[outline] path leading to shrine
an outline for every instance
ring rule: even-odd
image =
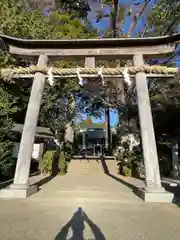
[[[76,240],[91,240],[95,239],[100,240],[152,240],[167,240],[171,239],[175,240],[179,240],[180,232],[180,212],[178,206],[171,204],[147,204],[133,194],[132,189],[122,184],[117,173],[115,162],[111,160],[104,162],[107,164],[93,160],[89,162],[86,160],[82,161],[74,160],[71,164],[67,175],[63,176],[58,176],[45,184],[41,186],[41,191],[25,200],[0,200],[0,239],[11,240],[37,240],[41,239],[46,240],[63,240],[67,239]],[[109,174],[103,172],[108,168]]]
[[[70,165],[68,174],[64,176],[59,176],[53,179],[48,183],[42,186],[42,191],[31,197],[32,201],[39,201],[44,203],[42,204],[55,205],[64,204],[77,206],[78,204],[82,206],[85,204],[90,204],[95,202],[99,203],[110,204],[119,204],[120,202],[124,203],[132,203],[134,204],[142,201],[136,196],[134,194],[131,189],[128,188],[118,181],[119,180],[117,172],[116,164],[114,160],[106,160],[102,165],[102,161],[90,160],[73,160]],[[108,170],[110,172],[107,174],[103,172]]]

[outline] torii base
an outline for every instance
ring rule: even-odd
[[[37,192],[38,191],[38,187],[35,185],[29,186],[26,188],[14,188],[12,183],[12,185],[10,187],[2,189],[0,192],[0,198],[9,199],[25,199],[30,196]]]
[[[164,189],[164,192],[162,187],[162,190],[158,191],[149,191],[143,188],[138,188],[135,190],[135,194],[146,202],[157,203],[173,203],[174,195],[175,194],[165,191]]]

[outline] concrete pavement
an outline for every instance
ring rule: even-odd
[[[115,167],[111,166],[111,172],[117,178],[113,178],[105,174],[102,170],[98,162],[91,166],[87,165],[83,170],[75,171],[75,167],[72,167],[66,177],[58,176],[42,186],[41,191],[25,200],[0,200],[0,239],[5,240],[63,240],[67,239],[76,240],[106,240],[179,240],[180,232],[180,209],[176,205],[170,204],[158,204],[146,203],[134,195],[131,189],[125,186],[117,180],[118,176],[115,173]]]

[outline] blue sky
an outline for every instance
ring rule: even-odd
[[[105,18],[99,21],[99,23],[96,23],[96,18],[97,12],[95,11],[99,9],[99,6],[96,1],[91,1],[92,3],[91,8],[95,10],[93,11],[91,11],[88,16],[92,23],[93,27],[97,28],[101,33],[102,30],[102,32],[108,29],[109,25],[109,19],[107,18]],[[143,15],[139,20],[137,24],[135,30],[134,28],[133,36],[135,36],[136,32],[142,31],[144,29],[144,25],[145,25],[146,20]],[[110,112],[110,120],[111,126],[113,126],[117,124],[118,120],[118,115],[116,110]],[[128,17],[125,18],[124,27],[124,33],[128,33],[127,32],[130,26],[132,18],[132,16]],[[127,6],[132,4],[132,0],[121,0],[120,3],[120,4],[125,5],[123,4],[127,5]],[[93,122],[104,122],[104,115],[99,119],[97,119],[92,117]],[[152,0],[149,5],[147,9],[147,10],[153,6],[155,2],[157,2],[156,0]],[[110,10],[108,6],[104,9],[105,13],[109,13]],[[180,60],[175,62],[178,67],[180,67]],[[144,0],[143,0],[138,1],[143,4]],[[83,116],[84,120],[86,117],[87,116]]]
[[[110,122],[112,127],[116,126],[116,125],[118,121],[118,115],[116,110],[111,110],[110,113]],[[95,123],[104,122],[105,120],[105,115],[102,115],[100,119],[98,118],[91,117],[92,121]],[[86,117],[86,115],[82,116],[82,117],[85,121]]]

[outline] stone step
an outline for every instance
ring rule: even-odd
[[[71,165],[70,164],[69,169],[73,169],[71,168],[76,169],[90,169],[99,170],[97,169],[101,170],[102,169],[103,171],[103,167],[101,166],[94,166],[88,165],[89,166],[82,165],[80,165],[78,166],[79,165],[75,166]]]
[[[69,172],[73,171],[77,171],[81,173],[82,172],[104,172],[104,169],[102,163],[97,161],[86,161],[88,160],[82,161],[77,161],[79,160],[74,161],[72,160],[69,166]],[[107,168],[109,171],[110,172],[117,172],[116,162],[111,160],[107,160],[106,163]]]
[[[80,175],[81,173],[92,174],[104,174],[104,171],[103,170],[93,169],[79,169],[81,168],[78,169],[68,170],[68,174],[74,174],[72,175],[76,174]]]
[[[99,166],[98,167],[86,166],[88,167],[84,166],[81,166],[77,167],[79,166],[72,167],[74,166],[69,166],[68,170],[70,171],[71,169],[76,170],[80,169],[84,170],[82,169],[86,170],[90,169],[88,170],[95,170],[104,171],[104,169],[103,168]]]
[[[133,199],[135,198],[129,199],[114,199],[90,198],[80,197],[78,198],[74,197],[70,199],[62,197],[58,199],[56,198],[50,197],[52,198],[45,198],[44,196],[42,197],[30,199],[30,201],[39,203],[41,205],[45,205],[51,207],[60,206],[67,207],[71,206],[78,207],[80,206],[83,207],[87,206],[86,207],[90,206],[90,204],[94,203],[101,204],[103,205],[103,209],[109,209],[109,208],[113,209],[117,209],[117,206],[123,209],[124,209],[126,204],[127,208],[127,209],[134,208],[135,210],[138,205],[142,206],[143,203],[141,199]]]
[[[50,192],[45,194],[39,194],[39,196],[36,196],[36,200],[37,199],[43,198],[47,200],[52,198],[60,200],[65,199],[84,199],[93,201],[96,199],[98,199],[102,201],[102,202],[107,201],[105,202],[112,201],[118,201],[122,200],[127,201],[137,201],[135,200],[134,199],[134,195],[124,194],[113,196],[109,194],[105,194],[83,193],[84,192],[77,194],[67,194],[59,192],[60,193],[55,192],[55,193]]]
[[[53,201],[59,201],[64,202],[68,201],[75,202],[83,202],[85,203],[90,201],[93,202],[107,202],[105,203],[112,202],[118,203],[121,202],[131,202],[133,203],[141,201],[138,197],[134,196],[133,192],[128,189],[119,187],[119,190],[113,191],[115,189],[111,189],[111,191],[107,191],[106,189],[88,189],[84,187],[84,189],[81,188],[72,190],[73,189],[62,189],[57,190],[57,188],[51,188],[47,189],[47,188],[43,189],[37,193],[37,194],[30,197],[32,200],[39,201],[51,201],[53,198]]]
[[[104,176],[102,175],[97,176],[87,175],[88,177],[82,175],[77,177],[70,176],[68,177],[67,175],[63,177],[60,176],[53,179],[45,185],[42,186],[40,192],[38,192],[37,196],[43,195],[50,196],[57,196],[55,197],[67,196],[76,197],[81,195],[91,197],[91,196],[104,198],[105,197],[115,198],[119,198],[130,195],[133,195],[132,190],[123,185],[117,181],[104,174]]]

